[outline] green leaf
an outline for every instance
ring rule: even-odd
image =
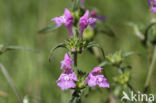
[[[80,1],[78,0],[71,0],[73,1],[72,6],[72,11],[77,11],[80,7]]]
[[[58,28],[55,22],[52,22],[52,23],[48,25],[48,26],[39,31],[40,34],[42,34],[54,31],[55,30]]]
[[[143,42],[143,43],[146,47],[147,44],[149,32],[152,27],[156,24],[156,22],[155,22],[153,23],[152,23],[146,28],[145,33],[145,38]]]
[[[102,62],[102,63],[97,66],[99,67],[103,67],[109,63],[108,61],[106,61]]]
[[[38,50],[30,49],[32,48],[27,48],[19,46],[6,46],[1,44],[0,47],[0,55],[8,51],[15,50],[24,50],[34,52],[38,52]]]
[[[97,31],[97,33],[101,33],[107,35],[111,37],[116,37],[116,35],[112,28],[108,25],[107,24],[103,24],[103,25],[98,26]]]
[[[94,42],[89,42],[87,46],[87,48],[96,47],[100,49],[101,51],[103,56],[105,57],[105,54],[103,48],[100,47],[99,44],[98,44]]]
[[[123,57],[127,57],[131,55],[136,54],[136,52],[126,52],[128,53],[124,53],[123,56]]]
[[[59,48],[61,47],[66,48],[65,45],[65,43],[61,43],[57,45],[50,50],[49,57],[49,63],[51,61],[51,57],[54,51]]]
[[[37,52],[39,51],[34,49],[28,48],[27,48],[19,46],[10,46],[6,47],[7,49],[8,50],[23,50],[35,52]]]

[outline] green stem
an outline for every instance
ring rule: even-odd
[[[148,91],[151,79],[153,71],[154,71],[154,67],[156,62],[156,45],[154,48],[153,57],[152,61],[149,67],[149,71],[147,77],[144,88],[144,92],[146,93]]]
[[[77,62],[77,52],[75,52],[74,55],[74,70],[76,74],[78,73]]]
[[[21,96],[20,96],[18,91],[11,78],[8,72],[4,66],[0,63],[0,67],[3,74],[7,80],[9,84],[13,90],[17,97],[18,101],[18,103],[22,103],[22,99]]]
[[[81,99],[80,94],[81,93],[79,89],[78,91],[75,87],[74,93],[72,94],[72,98],[69,103],[81,103]],[[75,52],[73,53],[74,65],[74,72],[78,75],[77,61],[77,52]]]
[[[82,92],[75,90],[72,95],[72,99],[68,102],[71,103],[81,103],[81,99],[80,94]]]

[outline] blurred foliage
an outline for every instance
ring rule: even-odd
[[[62,92],[60,88],[56,86],[56,81],[61,71],[60,68],[60,63],[66,50],[55,50],[57,51],[54,55],[54,62],[48,62],[48,55],[51,48],[60,43],[68,37],[68,33],[65,27],[62,27],[52,32],[42,35],[38,34],[38,31],[52,23],[51,18],[62,15],[64,9],[72,6],[71,0],[60,0],[62,1],[54,0],[1,0],[0,3],[0,44],[21,46],[40,50],[40,53],[33,52],[21,51],[17,51],[7,52],[3,55],[0,55],[0,60],[4,65],[7,69],[10,74],[22,97],[25,101],[29,101],[31,103],[67,103],[71,97],[70,96],[70,91],[66,91]],[[107,16],[106,22],[111,25],[112,28],[116,34],[116,38],[112,38],[105,35],[99,35],[103,33],[100,33],[96,36],[95,41],[100,44],[107,54],[115,52],[116,50],[140,52],[140,56],[134,55],[125,60],[129,64],[133,67],[131,74],[131,83],[136,89],[141,91],[143,87],[147,73],[148,67],[148,54],[146,49],[142,45],[131,28],[126,25],[129,22],[134,22],[137,24],[149,24],[149,9],[147,5],[147,0],[127,0],[86,0],[86,8],[94,9],[98,10],[101,15]],[[2,93],[8,94],[8,96],[4,96],[0,94],[0,103],[17,103],[17,99],[12,90],[0,71],[0,92]],[[78,67],[83,71],[91,71],[94,67],[98,65],[98,62],[90,52],[86,51],[78,56]],[[85,103],[103,103],[108,97],[106,89],[99,89],[99,91],[95,91],[94,88],[87,97],[89,97],[82,100]],[[116,75],[116,69],[113,69],[113,67],[106,66],[105,69],[107,76],[111,76]],[[156,94],[156,88],[155,90],[156,83],[155,81],[156,75],[153,75],[152,81],[151,88],[152,93]],[[108,81],[112,84],[112,78],[108,78]],[[153,72],[156,73],[156,70]]]

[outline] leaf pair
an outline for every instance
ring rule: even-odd
[[[135,52],[129,52],[123,53],[119,51],[120,52],[117,52],[113,54],[106,56],[106,60],[102,62],[102,63],[97,66],[102,67],[103,67],[107,65],[120,65],[118,64],[122,63],[123,60],[127,57],[131,55],[136,54]]]
[[[52,57],[54,51],[59,48],[64,48],[69,50],[69,51],[74,52],[70,50],[73,50],[71,49],[74,48],[76,49],[78,47],[73,47],[72,45],[72,48],[70,47],[71,46],[71,42],[69,41],[72,39],[68,40],[64,43],[61,43],[52,48],[51,49],[49,55],[48,59],[49,57],[49,61],[51,61],[51,57]],[[102,53],[102,54],[105,58],[105,55],[104,50],[99,46],[100,45],[94,42],[92,42],[86,43],[86,41],[85,44],[82,43],[82,45],[80,45],[79,49],[80,47],[80,50],[84,50],[92,47],[96,47],[100,49]],[[81,42],[81,41],[75,41],[76,44],[81,44],[81,43],[77,43],[77,42]],[[80,52],[76,50],[75,52],[82,53]],[[82,42],[83,42],[84,42],[83,39]],[[73,40],[75,40],[74,38]]]

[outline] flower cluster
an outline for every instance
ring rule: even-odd
[[[89,74],[85,82],[88,83],[89,86],[92,87],[96,86],[97,85],[100,87],[105,88],[109,88],[110,87],[109,83],[108,83],[106,78],[105,78],[103,74],[101,74],[102,70],[103,69],[99,67],[95,67]]]
[[[72,67],[73,61],[69,55],[70,54],[66,53],[63,61],[61,61],[61,69],[64,69],[64,72],[62,73],[57,81],[57,85],[63,90],[66,90],[70,88],[75,88],[76,86],[75,81],[77,81],[77,79],[76,75],[73,71],[71,65]]]
[[[66,89],[74,88],[76,87],[76,83],[78,80],[76,75],[73,71],[71,65],[72,67],[73,61],[69,55],[70,54],[66,53],[63,61],[61,61],[61,69],[64,69],[64,71],[60,76],[58,80],[56,81],[58,86],[63,90],[68,90]],[[107,80],[101,72],[102,72],[102,68],[98,67],[95,67],[89,74],[88,76],[84,82],[84,84],[88,84],[88,86],[93,87],[97,85],[100,87],[104,88],[108,88],[110,87],[108,82],[107,81]]]
[[[156,0],[148,0],[148,4],[151,8],[150,11],[156,13]]]
[[[62,16],[53,18],[52,21],[56,22],[57,26],[58,27],[60,27],[63,23],[65,25],[69,32],[71,38],[72,36],[73,38],[73,33],[72,28],[74,20],[71,12],[66,8],[64,12],[64,15]],[[80,18],[79,23],[79,34],[81,38],[82,36],[83,32],[85,28],[87,28],[88,25],[94,25],[96,21],[96,18],[94,17],[89,17],[89,10],[87,10],[84,15]]]

